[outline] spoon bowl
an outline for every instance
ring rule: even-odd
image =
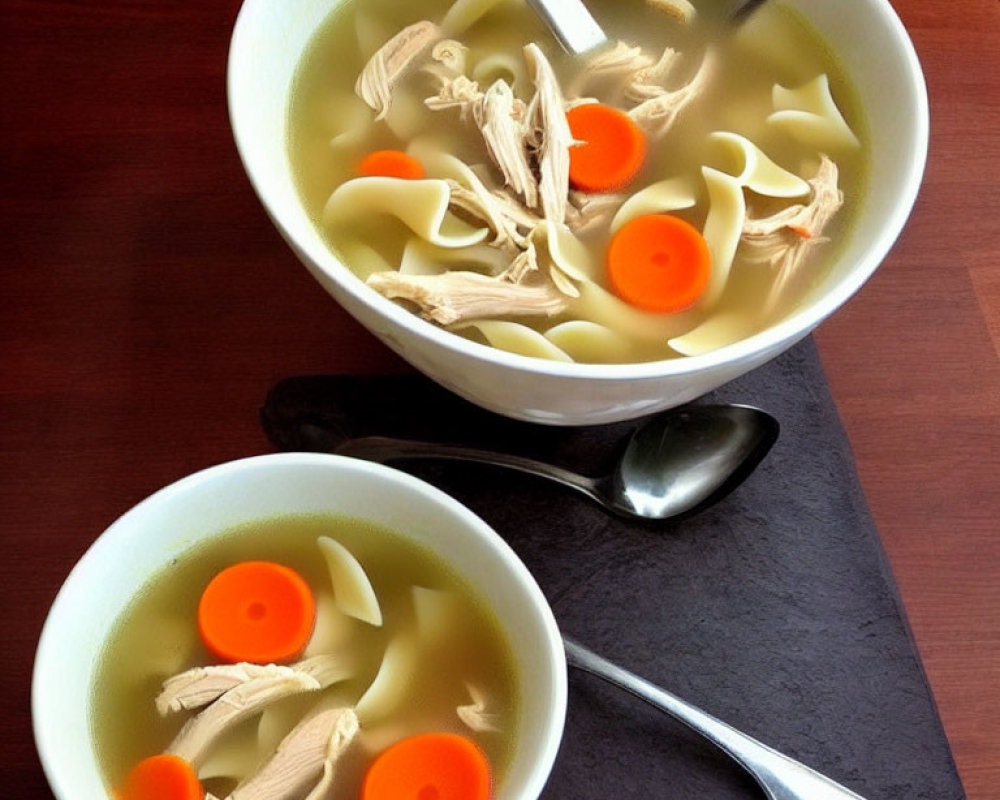
[[[651,519],[674,518],[693,514],[721,500],[749,476],[777,439],[780,424],[772,416],[756,408],[740,405],[704,405],[685,407],[653,417],[633,434],[611,479],[612,484],[606,496],[614,502],[618,512]]]
[[[698,512],[721,500],[747,478],[768,452],[778,436],[779,423],[763,410],[741,405],[695,405],[670,410],[649,418],[634,431],[614,468],[600,477],[583,476],[558,466],[512,454],[453,445],[374,436],[329,441],[331,431],[301,430],[303,440],[317,444],[318,449],[381,463],[422,459],[455,460],[507,468],[549,479],[580,492],[613,513],[632,519],[659,520],[685,517]]]

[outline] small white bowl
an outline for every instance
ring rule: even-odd
[[[49,613],[37,648],[32,687],[32,713],[36,744],[49,784],[58,800],[108,800],[96,759],[90,721],[91,690],[98,658],[115,621],[144,583],[180,552],[237,524],[293,513],[331,513],[365,518],[395,531],[431,550],[474,586],[500,619],[517,663],[523,710],[513,757],[498,790],[498,800],[533,800],[539,796],[550,772],[562,737],[567,695],[566,665],[560,634],[546,599],[525,566],[501,537],[463,505],[421,480],[384,466],[337,456],[291,453],[249,458],[206,469],[160,490],[123,515],[97,539],[68,576]]]
[[[300,56],[315,29],[342,0],[245,0],[235,25],[228,62],[228,97],[231,125],[246,172],[277,229],[316,279],[346,310],[396,352],[441,385],[490,410],[519,419],[559,425],[595,424],[632,418],[687,402],[765,363],[803,338],[859,290],[879,265],[899,235],[915,201],[926,161],[929,123],[925,81],[912,43],[888,0],[852,0],[849,4],[819,0],[787,0],[787,5],[801,12],[829,43],[857,87],[871,138],[871,170],[862,209],[828,276],[796,314],[758,334],[708,354],[680,359],[629,365],[564,364],[515,355],[460,338],[425,321],[368,288],[332,254],[307,216],[296,191],[286,151],[285,127],[290,84]]]

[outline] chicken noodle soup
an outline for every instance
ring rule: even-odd
[[[646,361],[704,353],[746,337],[791,314],[825,272],[861,201],[867,150],[862,122],[847,78],[816,33],[780,2],[769,3],[734,33],[711,16],[719,3],[681,0],[593,0],[588,5],[611,39],[607,46],[579,57],[566,56],[524,0],[462,0],[414,4],[391,0],[345,2],[315,37],[300,63],[289,109],[289,154],[304,203],[339,258],[373,289],[459,335],[530,356],[588,362]],[[631,222],[663,214],[680,219],[686,226]],[[374,154],[382,166],[357,168]]]
[[[475,780],[502,780],[518,724],[519,702],[513,657],[498,623],[473,590],[431,554],[394,533],[361,520],[320,516],[291,516],[243,526],[186,553],[150,582],[122,616],[104,650],[93,690],[93,726],[99,759],[108,785],[132,800],[127,783],[162,779],[162,772],[184,770],[197,793],[236,800],[359,797],[364,777],[378,757],[391,766],[400,741],[410,748],[431,748],[440,758],[460,758],[473,765]],[[297,580],[307,586],[304,611],[295,600],[294,617],[310,620],[303,646],[277,665],[266,658],[274,638],[232,631],[245,622],[250,628],[285,601],[260,588],[275,575],[298,596]],[[253,596],[230,603],[241,582]],[[249,575],[235,574],[250,565]]]

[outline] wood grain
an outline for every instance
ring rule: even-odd
[[[968,797],[1000,798],[1000,612],[1000,268],[996,221],[1000,206],[1000,65],[995,47],[1000,38],[1000,4],[993,2],[926,3],[915,1],[894,3],[915,44],[926,73],[932,120],[929,161],[921,196],[906,230],[888,259],[861,293],[818,331],[816,337],[828,379],[850,439],[868,501],[891,562]]]
[[[268,386],[286,375],[333,372],[399,372],[409,369],[320,292],[274,232],[247,183],[233,147],[226,114],[224,77],[228,39],[239,3],[136,0],[0,0],[2,148],[0,152],[0,351],[2,359],[0,465],[0,601],[7,617],[0,756],[6,797],[51,798],[31,740],[29,698],[32,657],[47,607],[74,562],[106,524],[151,491],[197,468],[269,450],[256,416]],[[931,153],[923,194],[900,241],[869,285],[817,333],[822,359],[855,453],[865,492],[891,561],[969,798],[1000,798],[1000,401],[1000,246],[997,242],[1000,196],[1000,6],[995,0],[893,0],[926,66],[932,111]]]

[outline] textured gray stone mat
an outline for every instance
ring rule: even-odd
[[[565,634],[851,788],[869,800],[956,800],[965,796],[884,555],[858,482],[853,459],[811,340],[806,340],[778,359],[699,400],[759,405],[777,417],[783,427],[776,445],[748,480],[718,505],[688,520],[652,525],[614,519],[581,496],[541,480],[484,466],[413,462],[404,468],[451,494],[479,514],[509,542],[537,578]],[[278,450],[323,450],[332,425],[346,426],[354,436],[374,433],[487,446],[546,458],[583,472],[597,473],[608,463],[636,423],[578,428],[554,428],[509,420],[474,407],[418,375],[398,376],[308,376],[285,379],[272,388],[260,413],[264,430]],[[627,694],[588,675],[572,672],[565,737],[544,798],[563,800],[659,799],[738,800],[763,797],[756,784],[719,752],[683,726]]]

